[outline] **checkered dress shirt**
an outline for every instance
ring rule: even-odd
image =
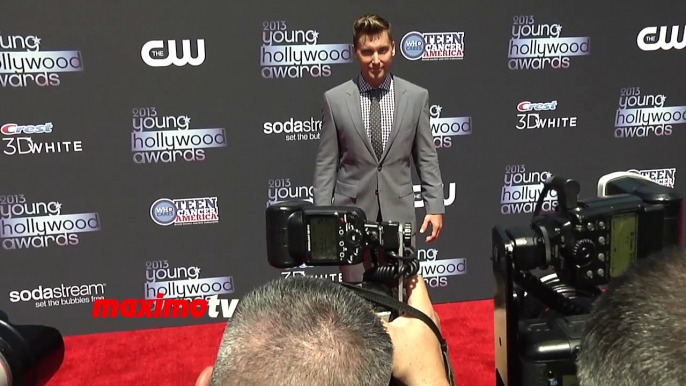
[[[382,90],[380,93],[380,106],[382,117],[382,142],[384,151],[390,135],[393,122],[395,102],[395,97],[394,93],[393,80],[390,74],[378,88]],[[359,80],[360,98],[362,117],[367,135],[371,140],[370,119],[369,120],[371,100],[369,91],[373,89],[360,75]]]

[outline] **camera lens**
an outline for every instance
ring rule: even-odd
[[[4,378],[10,380],[13,385],[34,385],[38,386],[45,385],[60,367],[64,357],[64,343],[61,335],[58,330],[47,326],[31,325],[15,325],[9,322],[6,315],[0,313],[0,373],[0,380]]]

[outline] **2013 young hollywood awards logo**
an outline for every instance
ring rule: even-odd
[[[200,267],[195,266],[183,267],[173,267],[168,260],[146,261],[146,278],[144,299],[96,299],[93,305],[92,316],[96,318],[115,318],[120,316],[128,318],[169,318],[190,317],[199,318],[207,316],[214,318],[231,318],[238,304],[240,299],[218,298],[222,295],[231,294],[235,292],[234,280],[232,276],[200,278]]]
[[[197,299],[211,300],[217,298],[226,317],[230,316],[238,304],[239,299],[218,299],[220,295],[226,295],[235,293],[235,285],[233,276],[213,276],[201,275],[201,268],[197,266],[174,266],[167,260],[145,261],[145,273],[146,281],[144,285],[144,299],[159,299],[157,295],[162,294],[162,299],[178,299],[191,301]]]
[[[189,225],[212,224],[219,222],[219,210],[217,197],[203,197],[201,198],[194,198],[174,199],[162,198],[157,200],[151,205],[150,212],[151,219],[157,224],[163,226],[176,225],[174,226]]]
[[[664,168],[660,169],[646,169],[642,170],[636,169],[631,169],[627,171],[629,172],[636,173],[646,177],[656,183],[670,188],[674,188],[676,175],[676,168]]]
[[[472,117],[442,117],[443,107],[439,105],[431,105],[429,110],[430,114],[430,123],[434,144],[436,148],[451,148],[454,136],[472,135]]]
[[[133,160],[136,164],[157,163],[171,163],[181,161],[190,162],[205,161],[207,149],[223,148],[227,146],[225,128],[191,128],[191,117],[184,115],[161,115],[155,107],[132,108],[132,119],[131,148],[133,155]]]
[[[464,57],[464,32],[423,32],[411,31],[404,35],[400,44],[400,51],[405,58],[412,61],[420,60],[425,61],[454,60],[462,60]]]
[[[12,156],[34,154],[47,154],[64,153],[83,152],[83,147],[82,141],[78,140],[68,141],[60,140],[58,141],[50,140],[52,133],[56,130],[52,122],[45,123],[24,125],[26,124],[9,123],[3,124],[0,128],[1,139],[5,144],[3,155]]]
[[[285,21],[264,21],[262,27],[262,44],[260,52],[260,58],[261,74],[264,79],[318,77],[329,77],[332,73],[332,65],[352,63],[353,59],[353,49],[351,43],[339,43],[335,44],[321,43],[318,30],[295,29]]]
[[[313,186],[311,185],[294,183],[290,178],[279,178],[268,180],[267,207],[275,204],[281,202],[293,200],[305,200],[313,203]],[[444,197],[444,204],[446,207],[451,205],[455,202],[456,194],[456,186],[453,181],[443,186],[444,196],[447,189],[447,196]],[[425,206],[421,192],[421,185],[413,185],[414,199],[414,208],[421,208]]]
[[[142,46],[141,51],[141,57],[145,64],[152,67],[167,67],[173,65],[178,67],[187,66],[198,66],[204,63],[206,57],[205,52],[205,43],[204,39],[197,39],[194,47],[191,40],[185,39],[181,41],[180,53],[177,51],[179,43],[175,40],[155,40],[149,41]]]
[[[313,185],[301,184],[293,182],[291,178],[277,178],[268,180],[267,203],[267,207],[280,202],[295,200],[305,200],[313,203]]]
[[[500,201],[501,205],[501,213],[506,215],[509,214],[533,213],[540,195],[544,187],[544,183],[552,174],[547,171],[535,171],[529,170],[526,165],[507,165],[505,169],[504,182],[501,193]],[[542,205],[542,212],[546,212],[553,211],[557,205],[557,193],[553,190],[548,193]]]
[[[518,111],[516,129],[519,130],[548,129],[577,127],[577,116],[568,117],[558,116],[554,113],[558,107],[558,101],[554,100],[547,102],[532,102],[527,100],[518,103],[516,107]]]
[[[444,259],[438,259],[439,249],[431,248],[427,249],[418,249],[416,257],[420,262],[420,269],[419,273],[424,279],[426,284],[432,288],[442,288],[448,286],[448,278],[452,276],[462,275],[467,273],[466,258]],[[284,279],[293,276],[306,276],[327,279],[336,282],[342,282],[342,274],[339,272],[328,273],[320,272],[328,268],[323,267],[312,267],[304,265],[299,267],[282,271],[281,274]],[[319,271],[313,274],[312,270]]]
[[[40,51],[43,38],[33,35],[0,35],[0,86],[14,88],[36,86],[59,86],[61,82],[61,74],[64,73],[84,71],[83,59],[80,51],[75,50],[53,51]]]
[[[438,259],[439,250],[435,248],[417,249],[417,257],[420,262],[420,269],[419,273],[423,278],[428,287],[435,288],[442,288],[449,286],[448,277],[467,274],[467,265],[466,258]]]
[[[656,137],[669,136],[673,133],[673,126],[686,123],[686,106],[667,106],[665,94],[645,94],[641,87],[628,87],[620,89],[619,105],[615,117],[614,134],[616,138],[626,138],[658,136]]]
[[[48,286],[38,285],[37,287],[10,291],[9,298],[11,303],[26,303],[33,302],[36,308],[43,308],[70,305],[94,303],[97,300],[105,298],[105,291],[106,283],[99,283],[76,285],[66,285],[64,283],[54,286]]]
[[[537,23],[533,15],[513,16],[513,22],[510,41],[508,47],[508,54],[509,62],[507,67],[511,70],[525,70],[530,69],[537,70],[550,68],[555,69],[568,69],[571,65],[571,58],[590,55],[591,37],[562,37],[562,24],[545,24]]]
[[[670,26],[651,26],[643,28],[637,35],[637,47],[643,51],[652,51],[661,50],[668,51],[673,49],[678,50],[684,49],[686,46],[686,26],[682,31],[682,27],[678,25]],[[681,36],[679,37],[680,32],[681,32]]]
[[[11,195],[0,195],[0,238],[4,250],[11,250],[37,248],[46,248],[56,246],[73,246],[80,243],[80,234],[92,232],[101,230],[99,213],[85,213],[63,214],[62,203],[56,201],[38,202],[32,202],[26,198],[24,194],[15,194]]]
[[[321,129],[322,120],[313,117],[303,120],[298,120],[291,118],[283,121],[265,122],[263,125],[263,133],[271,136],[275,135],[279,137],[283,137],[285,141],[306,141],[319,140]]]

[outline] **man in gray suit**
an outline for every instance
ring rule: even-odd
[[[411,166],[411,157],[421,181],[421,190],[426,210],[426,216],[420,229],[423,234],[431,225],[432,231],[425,241],[434,242],[441,232],[444,209],[443,187],[438,158],[430,127],[429,94],[427,90],[391,74],[390,69],[395,52],[390,23],[377,15],[366,15],[356,21],[352,29],[355,55],[361,66],[361,72],[357,77],[325,92],[321,132],[314,176],[314,203],[319,206],[338,205],[359,207],[366,213],[368,220],[410,222],[416,230],[416,221]],[[354,266],[342,266],[341,270],[344,282],[361,282],[365,267],[361,264]]]

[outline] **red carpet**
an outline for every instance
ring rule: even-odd
[[[207,325],[77,336],[65,338],[66,351],[63,365],[47,386],[77,386],[81,385],[96,386],[104,385],[169,386],[194,386],[198,374],[204,367],[213,364],[224,328],[225,322]],[[440,316],[443,334],[449,344],[452,362],[456,375],[457,384],[461,386],[491,386],[495,384],[494,373],[493,302],[488,300],[438,305],[434,306]]]

